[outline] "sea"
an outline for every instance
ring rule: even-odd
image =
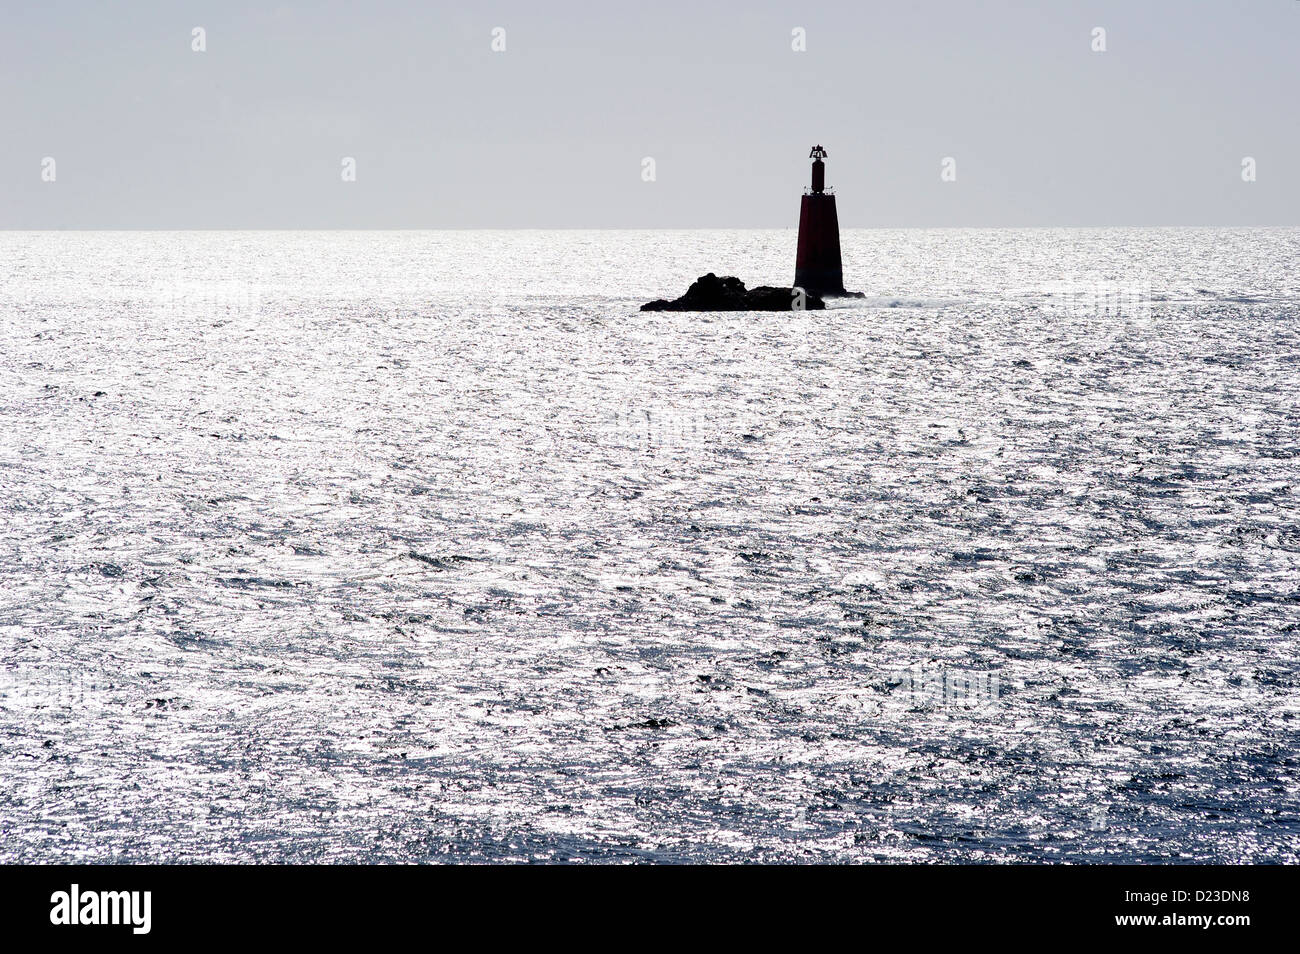
[[[844,230],[845,285],[864,294],[794,313],[640,313],[642,302],[677,296],[706,271],[775,286],[793,281],[795,231],[0,232],[0,862],[1070,862],[1300,863],[1300,229]]]

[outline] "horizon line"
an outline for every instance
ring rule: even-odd
[[[568,226],[225,226],[173,227],[166,226],[90,227],[68,226],[31,228],[0,226],[0,233],[100,232],[390,232],[508,231],[531,232],[576,231],[627,232],[683,231],[797,231],[797,225],[776,226]],[[909,231],[1006,230],[1033,231],[1123,229],[1176,230],[1215,229],[1298,229],[1300,223],[1248,224],[1204,224],[989,225],[895,225],[841,226],[843,231]]]

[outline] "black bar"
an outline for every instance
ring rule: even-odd
[[[1296,881],[1294,869],[1278,867],[875,866],[847,872],[731,871],[721,881],[714,870],[702,875],[715,885],[699,885],[696,873],[666,881],[641,872],[530,875],[436,867],[277,867],[229,866],[90,867],[52,866],[0,868],[3,891],[0,912],[9,939],[100,941],[269,941],[336,943],[347,937],[396,941],[432,927],[439,937],[458,927],[496,937],[514,931],[550,934],[557,926],[581,936],[593,931],[684,930],[703,919],[702,931],[738,932],[795,929],[810,939],[848,929],[866,938],[880,938],[897,929],[931,941],[993,939],[1022,935],[1047,939],[1134,938],[1183,942],[1195,935],[1233,944],[1284,928]],[[116,925],[52,924],[59,891],[67,895],[75,883],[82,903],[91,892],[142,892],[132,912],[143,912],[143,892],[149,892],[149,931],[137,933],[129,915]]]

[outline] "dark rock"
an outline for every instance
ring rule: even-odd
[[[737,277],[717,277],[714,273],[708,273],[694,281],[684,296],[673,301],[655,300],[642,306],[641,311],[793,311],[798,298],[792,288],[761,286],[748,290]],[[803,310],[823,310],[826,303],[818,296],[807,292],[803,301]]]
[[[443,557],[433,557],[411,550],[406,556],[437,570],[443,570],[464,562],[472,562],[475,558],[459,554],[453,554]]]

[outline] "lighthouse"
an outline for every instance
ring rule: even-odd
[[[834,194],[825,190],[825,159],[828,154],[819,143],[810,152],[812,163],[811,187],[802,195],[794,285],[816,295],[844,295],[838,221]]]

